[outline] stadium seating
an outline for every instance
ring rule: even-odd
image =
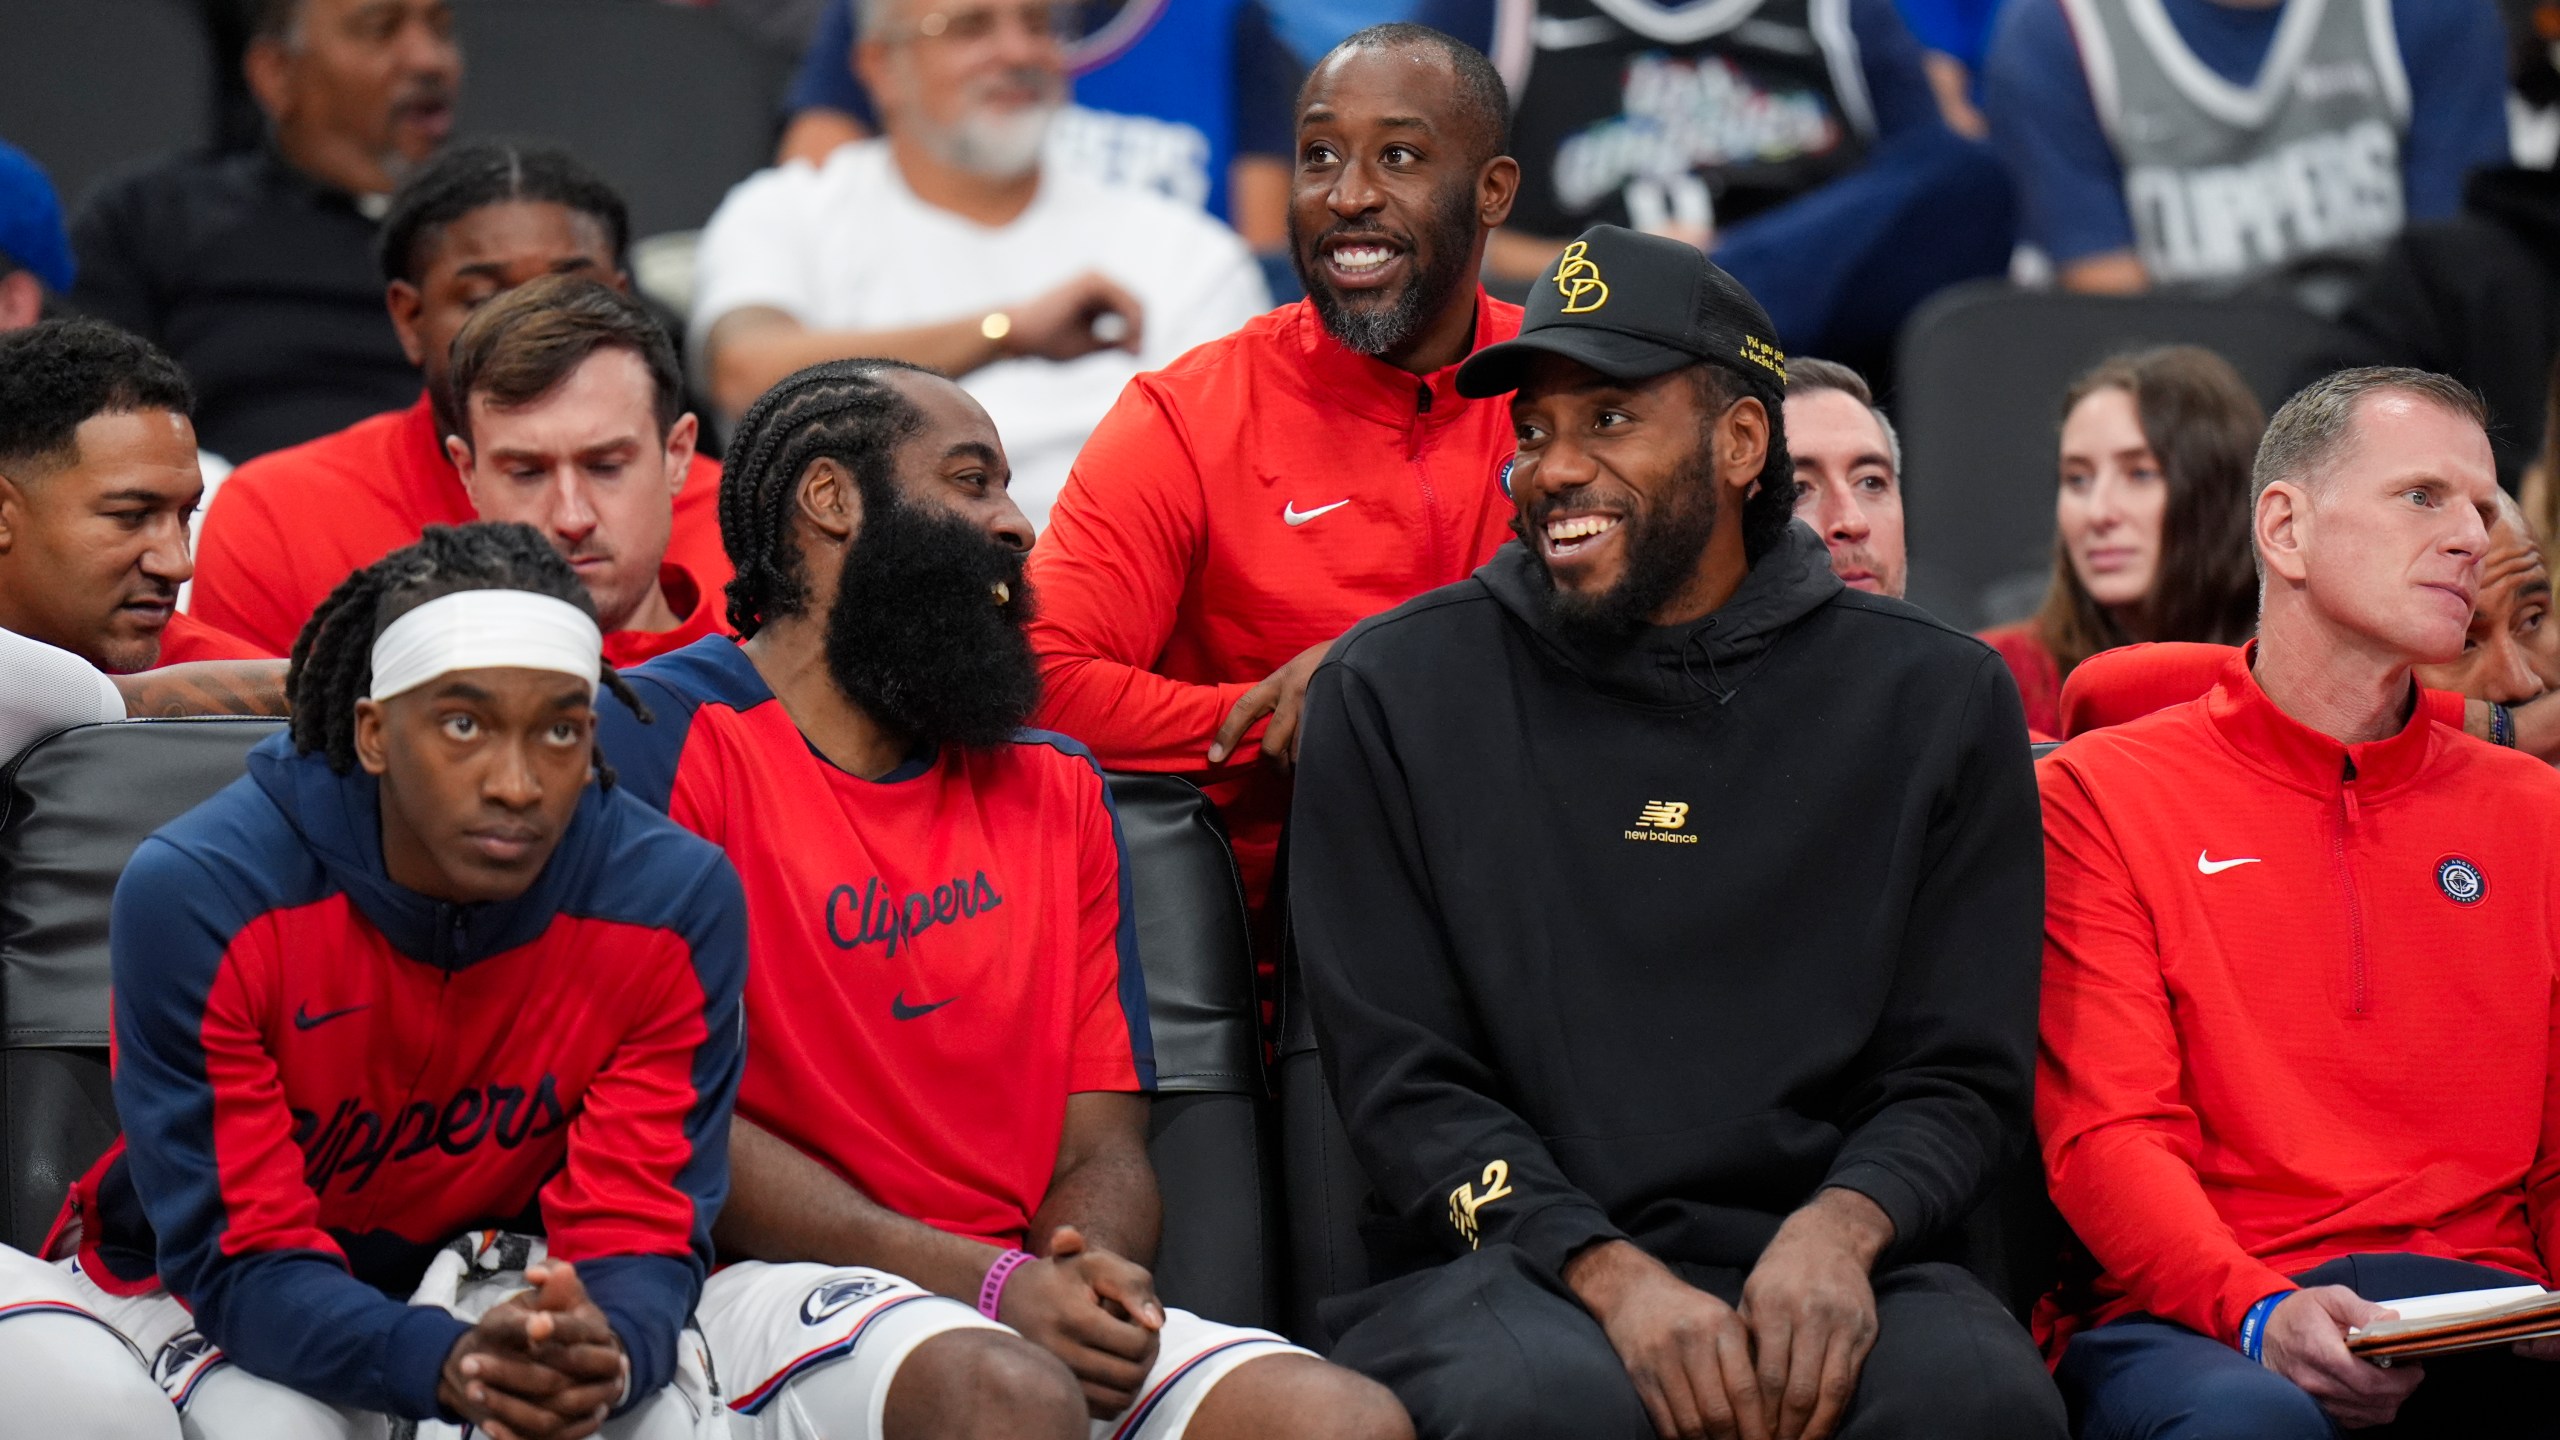
[[[1922,307],[1902,333],[1892,411],[1904,442],[1904,483],[1910,562],[1909,598],[1948,623],[1969,629],[2022,618],[2040,598],[2051,560],[2061,401],[2075,378],[2112,353],[2152,345],[2190,342],[2213,348],[2232,363],[2271,412],[2336,341],[2333,329],[2295,306],[2277,302],[2108,297],[2020,291],[1999,282],[1979,282],[1946,290]]]
[[[41,1242],[70,1183],[107,1147],[117,1129],[106,1077],[109,901],[124,865],[141,839],[240,776],[247,750],[282,725],[272,720],[198,719],[83,726],[42,739],[0,769],[0,1161],[6,1165],[6,1186],[0,1189],[0,1241],[31,1251]]]
[[[561,143],[601,173],[629,201],[636,237],[703,226],[730,187],[768,162],[777,137],[788,66],[713,9],[622,0],[456,0],[454,23],[468,64],[457,115],[457,132],[466,136],[508,136]]]
[[[217,93],[214,50],[197,4],[180,0],[0,0],[0,137],[32,154],[48,171],[68,213],[91,184],[109,171],[159,154],[203,146],[215,135]]]
[[[82,726],[45,738],[0,769],[0,1166],[0,1241],[31,1251],[41,1242],[70,1183],[117,1133],[106,1069],[109,901],[127,858],[144,837],[239,776],[247,749],[280,727],[277,721],[202,719]],[[1242,890],[1212,807],[1187,781],[1163,776],[1118,776],[1110,786],[1131,859],[1132,906],[1148,978],[1161,1095],[1154,1108],[1151,1148],[1166,1202],[1158,1287],[1168,1301],[1231,1323],[1263,1324],[1276,1314],[1277,1273],[1265,1101]]]

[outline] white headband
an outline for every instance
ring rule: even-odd
[[[601,676],[601,634],[595,621],[581,609],[561,599],[516,589],[458,591],[423,604],[394,620],[373,643],[371,699],[388,700],[453,671],[486,668],[521,668],[556,672],[584,679],[592,694]]]

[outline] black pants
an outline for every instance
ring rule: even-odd
[[[1500,1245],[1339,1302],[1326,1316],[1341,1337],[1329,1358],[1388,1385],[1411,1412],[1420,1440],[1652,1440],[1654,1432],[1626,1370],[1597,1322],[1551,1272]],[[1863,1369],[1838,1440],[2061,1440],[2067,1433],[2063,1405],[2027,1333],[1972,1277],[1952,1265],[1922,1264],[1882,1271],[1874,1278],[1880,1331]],[[1745,1278],[1734,1270],[1676,1266],[1690,1282],[1733,1303]]]

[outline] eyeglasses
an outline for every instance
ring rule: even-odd
[[[925,14],[916,25],[917,36],[964,46],[980,44],[992,38],[1010,14],[1029,37],[1037,41],[1062,43],[1079,34],[1083,6],[1070,0],[1034,0],[1030,3],[1010,5],[992,4],[943,9]]]

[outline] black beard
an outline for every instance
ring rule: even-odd
[[[1538,571],[1548,590],[1550,613],[1559,631],[1580,642],[1618,642],[1648,626],[1652,618],[1694,574],[1719,523],[1713,456],[1703,441],[1670,487],[1673,503],[1657,515],[1633,510],[1620,521],[1627,562],[1618,582],[1602,593],[1587,596],[1558,590],[1543,563]],[[1560,507],[1567,495],[1539,507],[1544,513]],[[1543,513],[1536,518],[1531,544],[1545,523]]]
[[[1337,231],[1361,231],[1376,227],[1340,221],[1313,238],[1302,234],[1293,208],[1289,221],[1292,263],[1326,330],[1349,350],[1376,358],[1406,346],[1473,276],[1468,265],[1475,229],[1472,186],[1452,186],[1437,197],[1423,245],[1407,244],[1407,252],[1425,260],[1423,265],[1390,300],[1354,305],[1332,286],[1318,263],[1320,241]]]
[[[1023,557],[959,517],[930,512],[866,483],[862,532],[846,553],[823,642],[829,674],[844,694],[882,724],[932,746],[987,747],[1004,743],[1028,720],[1040,696],[1039,674],[1024,628],[1032,610]],[[1011,596],[999,606],[992,593],[1001,583]]]

